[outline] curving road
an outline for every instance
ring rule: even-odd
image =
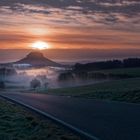
[[[67,97],[38,94],[25,93],[21,94],[15,93],[1,93],[1,95],[4,95],[10,98],[23,103],[29,105],[42,111],[50,114],[57,118],[82,130],[87,133],[100,139],[101,140],[140,140],[140,105],[114,102],[99,101],[90,99],[73,98]]]

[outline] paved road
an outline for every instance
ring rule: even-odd
[[[83,99],[66,97],[54,96],[38,94],[29,94],[31,93],[25,94],[9,93],[5,93],[5,95],[13,99],[15,99],[24,103],[25,103],[50,114],[58,118],[59,119],[64,121],[90,134],[95,136],[101,140],[140,140],[140,105],[129,104],[123,103],[112,102],[98,101],[90,99]]]

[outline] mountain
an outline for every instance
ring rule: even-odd
[[[45,57],[44,56],[41,52],[32,52],[30,53],[24,58],[16,62],[13,63],[16,64],[29,64],[33,66],[50,66],[57,67],[61,67],[62,65],[51,60]]]

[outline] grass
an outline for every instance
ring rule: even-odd
[[[96,74],[97,72],[99,73],[119,75],[119,74],[123,75],[123,74],[131,76],[129,77],[133,77],[135,78],[123,79],[117,80],[100,83],[86,86],[72,87],[67,88],[49,89],[40,89],[36,91],[31,90],[27,89],[27,90],[25,89],[21,90],[21,89],[18,91],[25,92],[36,92],[46,94],[57,95],[66,96],[81,97],[86,98],[90,98],[106,100],[111,100],[129,102],[136,103],[140,103],[140,68],[124,68],[122,69],[114,69],[106,70],[94,71]]]
[[[34,114],[14,104],[2,99],[0,99],[0,140],[79,140],[81,139],[77,136],[66,130],[62,127],[55,124],[51,121],[43,118],[42,119],[34,113]]]
[[[104,83],[100,83],[86,86],[72,87],[68,88],[50,89],[47,90],[43,89],[37,92],[48,94],[55,95],[71,96],[76,97],[92,98],[97,99],[109,100],[122,101],[128,102],[139,103],[140,103],[140,78],[131,78],[129,79],[117,80],[105,82]]]
[[[124,74],[134,77],[140,77],[140,68],[123,68],[119,69],[113,69],[105,70],[95,71],[98,72],[106,74]]]

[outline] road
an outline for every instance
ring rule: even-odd
[[[101,140],[140,140],[140,105],[115,102],[99,101],[91,99],[74,98],[70,97],[55,96],[39,94],[23,93],[24,94],[12,93],[0,93],[10,98],[24,103],[40,110],[54,116],[55,117],[84,131],[85,132],[90,134],[100,139]]]

